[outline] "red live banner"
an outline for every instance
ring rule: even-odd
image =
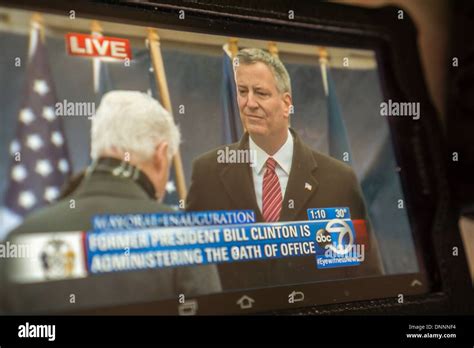
[[[99,36],[77,33],[69,33],[65,35],[66,41],[67,53],[70,55],[79,56],[98,57],[111,58],[120,60],[131,59],[132,57],[130,43],[128,39],[124,39],[112,37]]]

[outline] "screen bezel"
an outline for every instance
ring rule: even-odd
[[[436,113],[428,97],[418,60],[414,26],[406,13],[402,24],[397,18],[398,8],[364,9],[335,4],[316,4],[283,2],[270,5],[272,10],[248,8],[232,1],[224,7],[212,1],[199,2],[179,6],[170,1],[151,3],[122,2],[118,3],[72,1],[62,5],[49,0],[38,4],[33,1],[7,1],[8,6],[66,15],[73,8],[80,17],[144,26],[148,26],[226,36],[244,37],[262,40],[284,41],[312,45],[322,45],[368,49],[375,50],[379,66],[379,73],[384,98],[402,101],[420,101],[422,118],[415,123],[395,118],[388,119],[397,161],[402,167],[401,178],[409,217],[418,257],[420,273],[325,282],[210,295],[196,298],[201,303],[211,303],[228,313],[243,313],[235,307],[235,298],[245,294],[259,296],[276,305],[257,305],[246,313],[276,310],[299,307],[320,308],[318,301],[296,305],[285,304],[286,296],[281,301],[276,299],[280,290],[283,295],[296,287],[319,292],[324,284],[335,293],[329,301],[324,301],[328,311],[337,310],[337,306],[331,304],[367,300],[382,299],[396,303],[396,294],[418,295],[441,290],[432,236],[446,225],[446,218],[442,213],[448,209],[446,186],[441,147],[435,139],[442,138]],[[159,314],[167,308],[166,313],[175,314],[177,301],[171,300],[145,306],[127,305],[115,308],[90,309],[94,313],[122,313],[121,309],[138,314],[133,308],[145,307],[155,309],[154,313]],[[351,290],[369,287],[377,292],[363,296]],[[200,305],[199,314],[217,314]],[[423,285],[415,288],[410,285],[416,276]],[[289,8],[297,14],[292,21],[286,17]],[[178,19],[179,10],[185,10],[186,21]],[[422,186],[423,190],[413,188]]]

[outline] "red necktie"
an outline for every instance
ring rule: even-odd
[[[275,222],[279,220],[282,204],[282,194],[280,185],[278,177],[275,171],[276,162],[273,158],[269,157],[266,162],[266,169],[263,180],[262,204],[263,216],[264,220],[268,222]]]

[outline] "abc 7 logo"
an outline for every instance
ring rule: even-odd
[[[316,233],[316,241],[321,248],[325,249],[329,248],[335,253],[343,255],[350,251],[352,246],[354,242],[354,236],[349,225],[345,221],[338,219],[334,219],[329,221],[325,229],[319,229]],[[330,233],[338,233],[337,240],[333,241]],[[348,237],[346,242],[344,242],[346,236]]]

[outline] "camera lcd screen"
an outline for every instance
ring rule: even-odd
[[[383,90],[384,74],[376,48],[345,47],[253,36],[197,32],[165,28],[151,29],[143,26],[4,8],[0,12],[9,21],[0,23],[0,46],[4,52],[1,65],[1,161],[2,243],[9,256],[2,260],[4,311],[55,313],[122,308],[125,313],[136,305],[148,303],[155,313],[188,314],[240,313],[424,293],[429,289],[413,229],[414,220],[410,212],[409,183],[401,178],[406,168],[398,157],[393,124],[415,125],[420,119],[420,103],[403,103],[390,99]],[[170,118],[178,126],[180,137],[170,125]]]

